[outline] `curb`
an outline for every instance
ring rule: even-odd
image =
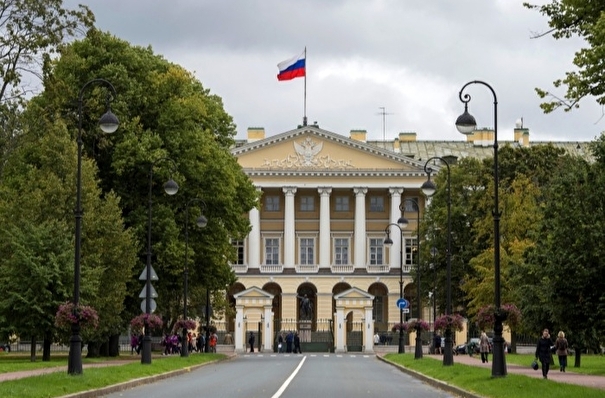
[[[219,362],[233,359],[236,355],[230,355],[225,358],[201,364],[156,375],[130,380],[129,381],[105,387],[70,394],[59,397],[60,398],[93,398],[118,392],[146,384],[150,384],[168,378],[185,374],[205,366]]]
[[[455,386],[449,384],[440,380],[435,379],[418,372],[414,371],[396,363],[390,361],[384,358],[379,355],[375,355],[378,359],[395,367],[399,369],[400,371],[420,380],[434,387],[461,397],[468,398],[483,398],[483,397],[472,393]]]

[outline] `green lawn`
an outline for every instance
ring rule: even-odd
[[[150,376],[188,368],[208,362],[228,358],[222,354],[193,354],[188,357],[172,356],[153,358],[152,364],[141,365],[139,357],[131,358],[129,354],[118,358],[126,360],[135,359],[132,363],[107,368],[85,368],[82,375],[73,376],[67,374],[67,356],[58,356],[49,363],[31,362],[29,356],[17,355],[0,355],[0,372],[7,372],[21,370],[34,369],[42,367],[57,366],[63,367],[64,370],[50,374],[23,379],[0,382],[0,397],[5,398],[36,398],[57,397],[69,394],[112,385],[138,378]],[[118,359],[116,358],[107,358],[93,360],[83,359],[83,364]]]
[[[459,364],[454,360],[454,365],[445,367],[441,359],[429,357],[419,360],[414,360],[414,353],[408,354],[386,354],[385,359],[415,371],[484,397],[497,398],[533,398],[537,397],[560,398],[578,397],[587,398],[601,398],[605,396],[605,391],[591,388],[561,383],[509,373],[504,378],[491,378],[491,372],[484,368]],[[605,357],[597,356],[582,356],[583,373],[605,375]],[[515,363],[529,367],[533,359],[533,355],[523,355],[507,354],[507,363]],[[569,357],[568,362],[572,364],[573,357]],[[577,369],[568,368],[569,372]]]

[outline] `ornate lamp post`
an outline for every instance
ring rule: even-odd
[[[424,169],[428,176],[428,180],[423,183],[421,188],[424,194],[429,197],[433,195],[436,191],[436,185],[429,179],[433,170],[429,166],[429,162],[435,159],[439,160],[445,164],[447,168],[447,249],[446,253],[447,263],[446,309],[446,315],[452,315],[451,282],[451,193],[450,170],[448,162],[444,159],[440,157],[431,157],[425,162]],[[448,325],[445,331],[445,351],[443,354],[443,366],[449,366],[453,365],[453,344],[451,327]]]
[[[394,226],[398,228],[400,232],[400,278],[399,282],[400,290],[400,299],[404,298],[403,297],[403,230],[401,226],[395,223],[391,223],[385,228],[385,232],[387,236],[385,240],[384,239],[384,244],[389,246],[393,244],[393,241],[390,237],[390,232],[389,227]],[[404,338],[402,324],[403,326],[403,309],[400,308],[400,327],[399,331],[398,352],[400,354],[405,352]],[[402,205],[399,209],[403,210]]]
[[[153,167],[157,164],[163,161],[169,161],[172,165],[172,172],[176,172],[176,163],[172,159],[165,157],[156,160],[150,165],[149,180],[148,216],[147,253],[146,275],[145,296],[145,312],[148,316],[152,313],[151,306],[151,241],[152,219],[152,197],[153,175]],[[151,364],[151,339],[149,326],[146,321],[143,342],[143,349],[141,359],[141,364]],[[176,182],[170,178],[164,185],[165,192],[169,195],[173,195],[177,193],[179,188]]]
[[[108,80],[100,79],[93,79],[85,83],[80,90],[78,98],[78,124],[77,147],[77,179],[75,219],[75,252],[74,275],[74,287],[73,298],[74,310],[79,306],[80,290],[81,252],[81,229],[83,213],[81,200],[82,192],[82,145],[83,147],[82,134],[83,98],[84,91],[89,85],[98,83],[107,86],[110,90],[106,98],[106,113],[101,116],[99,123],[101,130],[106,133],[112,133],[117,130],[119,123],[118,119],[111,111],[110,102],[116,95],[115,88]],[[70,348],[68,360],[68,374],[75,375],[82,374],[82,362],[81,353],[82,339],[79,334],[80,330],[79,322],[72,325],[72,335],[70,339]]]
[[[493,96],[494,112],[494,162],[493,166],[494,186],[494,207],[493,211],[494,233],[494,261],[495,283],[495,306],[496,312],[494,329],[493,348],[492,377],[504,377],[507,373],[504,351],[503,326],[503,322],[506,318],[501,311],[500,272],[500,230],[499,226],[500,218],[498,191],[499,187],[498,162],[497,116],[497,97],[493,88],[488,84],[482,81],[476,80],[467,83],[462,87],[459,93],[459,100],[464,103],[464,113],[457,118],[456,122],[456,126],[459,132],[466,135],[472,134],[476,127],[476,121],[474,117],[468,113],[468,104],[471,99],[471,95],[462,93],[466,87],[472,84],[479,84],[488,88],[491,92]]]
[[[421,318],[421,281],[420,258],[420,210],[419,203],[415,199],[408,198],[404,200],[413,203],[416,209],[417,217],[417,316],[418,322]],[[420,325],[421,324],[417,323],[416,331],[415,352],[415,359],[423,359],[421,332]],[[398,221],[399,226],[405,229],[409,223],[407,219],[403,215]]]
[[[435,333],[436,333],[434,325],[436,318],[436,268],[435,259],[438,252],[436,247],[433,246],[430,251],[432,261],[430,267],[433,271],[433,290],[431,295],[433,311],[433,327],[432,340],[434,346],[435,338]],[[433,351],[437,348],[433,346]]]
[[[186,240],[185,253],[184,276],[184,285],[183,308],[183,320],[186,321],[188,316],[187,312],[188,290],[188,231],[189,209],[189,205],[194,202],[201,202],[205,208],[205,203],[201,199],[195,198],[189,200],[186,204],[186,213],[185,236]],[[189,352],[188,345],[188,331],[186,326],[184,326],[182,332],[182,340],[181,357],[188,357]],[[197,218],[196,223],[199,228],[204,228],[207,224],[207,218],[202,214]]]

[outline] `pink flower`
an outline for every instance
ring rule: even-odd
[[[464,319],[461,315],[457,314],[453,314],[451,315],[443,315],[439,317],[435,320],[434,326],[435,330],[444,330],[448,328],[452,329],[456,331],[462,331],[464,324]]]
[[[195,321],[188,319],[187,320],[179,319],[175,324],[173,328],[173,334],[182,329],[192,330],[196,330],[197,325]]]
[[[407,330],[413,329],[418,330],[418,329],[426,331],[429,330],[430,327],[428,323],[422,320],[412,320],[408,322],[407,323]]]
[[[132,319],[130,323],[133,330],[142,331],[144,328],[146,322],[151,329],[161,328],[163,326],[163,322],[161,318],[157,315],[153,314],[148,314],[144,313],[137,316]]]
[[[58,310],[55,317],[55,326],[61,329],[70,329],[73,324],[78,324],[83,328],[89,328],[96,329],[98,326],[98,315],[95,309],[89,306],[83,305],[74,306],[73,302],[65,302],[59,306]]]

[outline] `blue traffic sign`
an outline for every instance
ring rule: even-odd
[[[396,303],[397,307],[401,310],[408,308],[410,303],[409,302],[409,301],[403,298],[399,298]]]

